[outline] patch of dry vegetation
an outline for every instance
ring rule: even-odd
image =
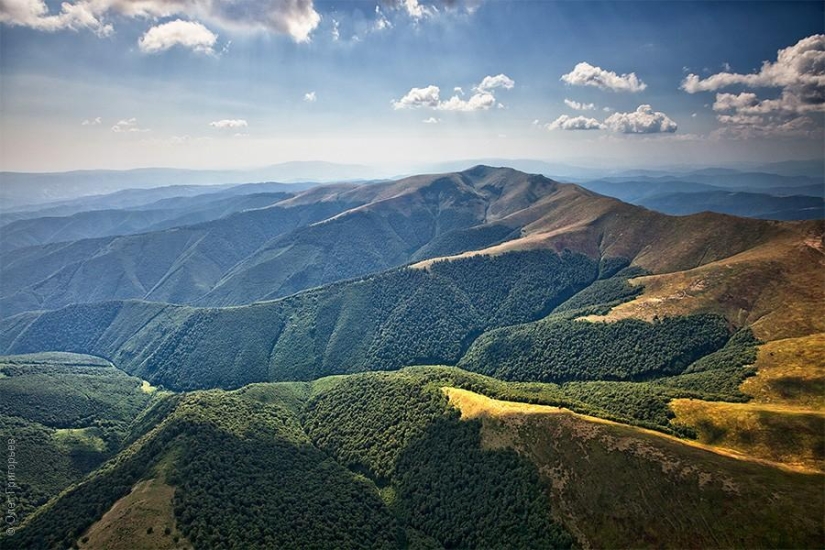
[[[78,549],[135,550],[159,550],[192,549],[191,545],[178,529],[173,508],[173,499],[176,488],[166,483],[166,473],[177,458],[177,452],[170,452],[155,469],[156,477],[141,481],[134,486],[129,494],[120,499],[78,539]]]
[[[741,386],[742,392],[753,397],[750,403],[723,403],[684,399],[673,400],[670,406],[676,416],[672,423],[693,428],[701,442],[746,453],[750,455],[803,468],[825,471],[825,334],[820,333],[804,337],[779,340],[760,346],[756,363],[757,375],[746,380]]]
[[[825,414],[820,410],[805,410],[790,406],[714,402],[686,399],[672,400],[670,405],[677,417],[671,422],[677,425],[688,426],[696,431],[699,441],[709,445],[735,450],[751,456],[782,463],[803,469],[825,471]]]
[[[630,281],[644,286],[644,292],[636,299],[616,307],[606,316],[587,319],[613,321],[626,318],[650,319],[702,312],[720,313],[738,326],[748,325],[763,342],[825,332],[825,264],[825,255],[820,248],[810,243],[823,239],[821,231],[812,237],[809,231],[811,224],[799,225],[797,232],[789,232],[766,243],[727,258],[685,271],[642,277]]]
[[[753,397],[753,402],[760,403],[793,406],[812,409],[825,410],[825,333],[818,333],[803,337],[773,341],[760,346],[756,363],[757,375],[746,380],[741,387],[742,392]]]
[[[555,514],[576,537],[584,548],[647,548],[820,547],[824,535],[821,514],[825,501],[821,488],[825,482],[823,474],[797,472],[760,461],[732,455],[650,431],[578,415],[562,409],[497,401],[463,390],[445,389],[452,404],[462,410],[462,419],[481,419],[483,443],[493,448],[511,447],[534,462],[546,482]]]

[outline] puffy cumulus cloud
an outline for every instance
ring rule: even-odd
[[[51,13],[43,0],[0,0],[0,23],[23,26],[49,31],[64,29],[90,29],[101,35],[111,34],[113,27],[104,20],[112,15],[148,19],[177,16],[206,21],[220,27],[237,31],[267,31],[291,36],[296,42],[306,42],[320,21],[320,16],[314,8],[313,0],[234,0],[230,1],[208,0],[80,0],[62,2],[59,12]]]
[[[486,92],[480,92],[472,95],[469,99],[465,100],[457,95],[453,95],[449,100],[439,102],[435,109],[447,111],[472,111],[487,110],[496,105],[496,100],[492,93]]]
[[[176,46],[180,46],[199,53],[214,55],[214,46],[218,37],[203,25],[196,22],[176,20],[150,28],[139,40],[138,45],[140,50],[145,53],[159,53]]]
[[[444,111],[461,111],[465,112],[487,110],[498,105],[494,92],[495,88],[512,89],[516,83],[506,75],[500,74],[496,76],[487,76],[477,85],[472,88],[476,92],[467,99],[463,98],[463,90],[459,87],[454,88],[455,94],[446,100],[441,100],[439,87],[432,85],[422,88],[412,88],[402,99],[392,101],[393,109],[428,108]]]
[[[664,113],[653,111],[651,105],[640,105],[634,112],[626,113],[615,112],[604,121],[604,127],[615,132],[633,134],[672,133],[677,130],[677,124]]]
[[[682,81],[681,88],[689,93],[708,91],[715,91],[735,85],[739,85],[750,88],[766,87],[781,88],[794,88],[805,102],[822,103],[825,99],[825,35],[820,34],[804,38],[792,46],[779,50],[776,62],[764,61],[759,72],[744,74],[728,72],[717,73],[704,79],[695,74],[690,74]]]
[[[440,88],[431,84],[425,88],[413,88],[404,96],[400,99],[392,103],[395,110],[412,108],[425,107],[437,108],[440,100]]]
[[[576,65],[572,71],[562,76],[561,80],[570,85],[581,86],[590,86],[597,87],[604,90],[610,90],[616,92],[639,92],[645,90],[647,85],[637,77],[635,73],[631,73],[619,75],[613,71],[609,71],[582,61]]]
[[[95,9],[91,1],[82,1],[74,3],[64,2],[61,6],[61,11],[52,14],[43,0],[0,0],[0,23],[12,26],[23,26],[43,31],[52,32],[65,29],[75,30],[88,29],[101,36],[107,36],[113,33],[113,26],[100,20],[101,10]]]
[[[594,118],[590,118],[582,116],[571,117],[567,115],[562,115],[554,121],[546,125],[548,130],[598,130],[603,128],[603,126],[599,121]]]
[[[792,46],[778,50],[776,61],[765,61],[758,72],[743,74],[726,71],[703,78],[691,73],[682,81],[681,88],[688,93],[715,92],[734,86],[747,89],[760,88],[772,88],[781,90],[778,97],[762,99],[753,91],[742,91],[738,93],[717,92],[713,107],[719,121],[728,128],[717,132],[717,136],[742,138],[775,136],[786,137],[817,136],[821,134],[821,120],[819,126],[811,115],[825,112],[825,35],[819,34],[802,39]]]
[[[489,91],[501,87],[508,90],[512,89],[515,85],[515,82],[507,76],[503,74],[501,74],[494,76],[486,76],[479,85],[475,87],[476,90],[481,91]]]
[[[223,119],[221,120],[209,122],[209,126],[219,129],[232,129],[243,128],[248,127],[248,122],[243,119]]]
[[[95,117],[95,118],[83,120],[81,124],[83,126],[94,126],[101,125],[102,123],[102,117]]]
[[[317,96],[315,91],[312,91],[305,93],[303,97],[303,101],[312,103],[317,101]]]
[[[423,120],[422,122],[426,124],[438,124],[442,121],[439,119],[434,117],[430,117],[428,118]]]
[[[581,111],[590,110],[595,110],[595,104],[591,103],[582,103],[572,100],[568,99],[564,99],[564,104],[572,109]]]
[[[119,133],[139,133],[148,132],[150,129],[141,128],[138,124],[137,118],[132,117],[132,118],[120,120],[116,124],[111,127],[112,132]]]

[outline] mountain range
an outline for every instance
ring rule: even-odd
[[[577,185],[507,168],[480,165],[463,171],[411,176],[397,180],[293,187],[271,184],[162,196],[144,190],[97,200],[100,206],[44,217],[6,219],[0,230],[0,416],[2,432],[21,439],[22,524],[9,547],[150,548],[205,547],[477,548],[506,547],[815,547],[823,540],[823,433],[825,219],[781,221],[706,212],[672,216],[595,192],[619,189],[632,202],[663,201],[661,189],[703,198],[722,193],[750,212],[759,206],[744,193],[714,186],[742,181],[738,171],[695,174],[681,183],[641,174]],[[815,207],[795,195],[774,200],[774,213]],[[814,185],[803,175],[781,181],[794,186]],[[781,177],[758,179],[763,192]]]

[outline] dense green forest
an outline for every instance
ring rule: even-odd
[[[308,380],[332,374],[391,369],[423,363],[456,363],[476,336],[491,328],[539,319],[598,278],[598,263],[581,254],[530,251],[433,263],[429,269],[403,268],[345,283],[331,285],[280,300],[236,308],[209,309],[136,302],[108,302],[92,305],[76,305],[30,317],[12,318],[3,323],[2,346],[16,353],[51,350],[87,353],[108,358],[127,372],[168,388],[179,390],[219,387],[236,388],[249,383],[276,380]]]
[[[4,442],[11,438],[16,441],[17,479],[17,516],[20,521],[67,486],[79,480],[121,449],[131,422],[151,400],[151,394],[142,390],[140,380],[127,375],[99,358],[63,353],[46,353],[31,355],[0,357],[0,436]]]
[[[694,361],[723,347],[731,335],[725,318],[711,315],[695,315],[657,320],[652,323],[631,319],[608,323],[596,323],[566,319],[552,319],[490,331],[479,338],[459,363],[462,368],[509,380],[556,382],[579,380],[638,380],[681,373]]]
[[[399,375],[398,381],[379,375],[364,375],[352,381],[321,382],[305,413],[307,433],[318,432],[310,427],[319,403],[327,403],[329,418],[347,430],[360,423],[349,415],[350,390],[359,391],[369,409],[383,412],[363,417],[360,431],[374,432],[378,425],[397,424],[400,431],[364,443],[372,447],[366,454],[391,457],[401,465],[380,485],[332,460],[338,454],[323,445],[313,445],[301,423],[301,416],[281,405],[277,396],[291,393],[274,387],[230,393],[215,391],[165,397],[136,421],[135,441],[114,460],[39,511],[13,538],[6,539],[10,548],[66,546],[79,539],[88,526],[139,480],[162,474],[176,487],[174,509],[180,531],[197,547],[283,548],[397,548],[504,547],[516,540],[521,547],[568,548],[572,539],[550,519],[548,502],[534,467],[511,451],[483,451],[479,444],[478,425],[461,423],[439,390]],[[420,418],[394,418],[405,403],[394,401],[400,394],[412,399],[413,408],[425,414]],[[424,461],[417,456],[431,447],[440,451]],[[439,464],[451,466],[439,474]],[[433,501],[420,500],[429,492]],[[417,436],[404,439],[405,432]]]
[[[173,507],[179,531],[196,547],[364,548],[491,548],[506,547],[567,548],[574,541],[552,518],[551,506],[535,466],[511,450],[482,450],[479,422],[461,421],[440,388],[455,386],[500,399],[552,405],[674,433],[690,434],[671,425],[667,402],[674,397],[718,395],[718,386],[696,383],[696,377],[713,375],[730,386],[748,374],[757,342],[749,331],[740,331],[719,350],[682,369],[685,373],[638,382],[509,382],[450,367],[409,367],[394,373],[366,373],[307,381],[254,384],[233,392],[213,391],[153,396],[142,391],[138,380],[121,373],[100,359],[68,354],[5,357],[0,387],[8,416],[0,417],[4,433],[15,433],[25,450],[20,459],[38,462],[37,483],[28,483],[21,517],[32,516],[11,542],[9,548],[66,547],[81,538],[88,527],[140,480],[161,476],[175,488]],[[75,396],[85,394],[98,404],[93,418],[78,417]],[[51,400],[49,407],[39,407],[32,396],[43,395],[44,387],[58,388],[65,398]],[[76,427],[73,434],[57,435],[60,430],[35,422],[34,418]],[[120,453],[79,484],[75,483],[119,449]],[[47,499],[68,487],[61,497],[46,504]]]

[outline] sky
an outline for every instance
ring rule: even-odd
[[[526,158],[600,166],[635,167],[694,164],[700,166],[822,158],[825,112],[825,2],[609,2],[529,0],[262,0],[0,0],[0,170],[42,172],[82,169],[125,169],[142,167],[243,168],[309,160],[403,167],[418,163],[483,158]]]

